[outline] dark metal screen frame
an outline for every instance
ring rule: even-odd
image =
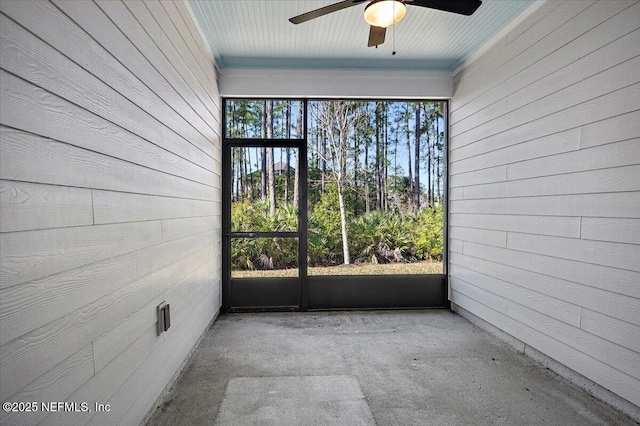
[[[307,257],[307,212],[305,207],[307,203],[307,184],[298,186],[298,232],[231,232],[231,223],[231,149],[235,147],[280,148],[294,148],[298,150],[298,161],[299,181],[307,183],[307,100],[297,98],[265,98],[261,100],[282,100],[300,102],[303,109],[303,137],[290,139],[236,138],[227,137],[227,100],[260,100],[256,98],[223,98],[223,128],[222,149],[223,153],[222,174],[222,246],[223,256],[222,275],[223,283],[223,311],[228,312],[261,311],[290,311],[307,310],[307,296],[308,292],[306,283]],[[270,238],[272,237],[291,238],[298,238],[298,277],[240,278],[231,279],[231,238]],[[266,294],[253,284],[260,279],[260,285],[265,291],[269,291],[273,294]],[[232,287],[233,283],[237,283],[236,291]],[[292,296],[294,286],[296,296]],[[240,301],[239,305],[233,302]]]
[[[424,99],[420,101],[443,102],[445,110],[443,176],[443,274],[308,276],[307,248],[308,240],[308,217],[307,213],[308,167],[307,154],[308,140],[308,102],[316,99],[288,98],[233,97],[223,98],[222,179],[222,234],[223,254],[222,259],[223,301],[222,305],[224,312],[303,311],[312,310],[403,309],[450,308],[448,289],[448,223],[449,207],[448,184],[448,116],[449,104],[447,100]],[[298,149],[299,187],[298,232],[231,232],[231,151],[231,147],[266,147]],[[289,139],[227,138],[226,113],[228,100],[287,100],[303,102],[303,134],[301,138]],[[231,238],[261,238],[266,237],[298,238],[298,278],[285,277],[279,278],[239,278],[231,279],[231,257],[230,248]],[[297,281],[297,304],[289,303],[281,304],[277,301],[292,301],[291,285]],[[275,292],[267,296],[251,284],[258,281]],[[417,100],[395,99],[356,99],[363,101],[404,102]],[[247,303],[234,306],[233,300],[241,291]],[[354,100],[350,99],[317,99],[319,101]],[[232,283],[237,284],[235,293]]]

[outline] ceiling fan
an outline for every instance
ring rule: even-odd
[[[368,44],[369,47],[382,44],[385,40],[386,28],[398,22],[403,19],[406,13],[406,5],[425,7],[468,16],[473,14],[482,3],[480,0],[366,0],[346,0],[330,5],[293,17],[288,20],[294,24],[298,24],[344,9],[370,1],[364,11],[364,19],[370,26],[370,30]]]

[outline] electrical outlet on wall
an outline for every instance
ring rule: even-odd
[[[170,327],[170,306],[167,302],[163,302],[157,307],[158,321],[158,335],[165,331],[167,331]]]

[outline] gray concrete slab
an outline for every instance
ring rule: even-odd
[[[228,425],[249,426],[253,425],[286,426],[304,425],[309,426],[337,425],[344,426],[375,426],[372,414],[356,379],[348,376],[281,376],[277,377],[235,378],[230,380],[216,421],[217,425]]]
[[[404,311],[243,314],[221,316],[211,327],[191,361],[149,421],[148,425],[212,425],[274,424],[274,419],[287,424],[366,424],[368,411],[377,425],[636,425],[634,421],[450,311]],[[341,423],[340,415],[350,419],[351,423]],[[334,396],[332,401],[322,401],[329,394]]]

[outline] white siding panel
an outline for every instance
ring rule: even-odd
[[[51,321],[81,308],[85,305],[117,291],[126,285],[165,267],[175,260],[190,254],[207,243],[211,242],[212,235],[203,234],[154,246],[137,251],[132,254],[125,254],[54,275],[50,277],[45,277],[4,289],[0,291],[0,345],[14,338],[37,328]]]
[[[0,177],[6,179],[81,187],[194,199],[213,200],[214,192],[211,186],[141,167],[135,164],[79,148],[50,139],[0,126],[0,136],[2,140],[0,147]]]
[[[528,31],[498,53],[493,65],[496,72],[488,76],[472,72],[463,73],[464,87],[468,87],[470,92],[469,97],[482,95],[482,102],[492,103],[554,71],[555,67],[544,59],[565,58],[561,65],[570,64],[586,54],[636,29],[637,16],[624,10],[635,5],[635,1],[618,1],[610,4],[592,1],[564,1],[557,9],[550,13]],[[477,113],[487,104],[479,103],[469,107],[466,116]],[[544,9],[548,10],[557,6],[548,4]],[[600,25],[610,19],[609,25]],[[505,84],[503,93],[499,90]],[[452,104],[456,104],[455,95]],[[456,121],[463,117],[454,117]]]
[[[499,279],[566,302],[590,309],[632,324],[640,325],[639,315],[640,309],[635,302],[635,298],[608,292],[604,290],[587,286],[568,280],[508,265],[475,257],[459,255],[455,252],[452,256],[451,263],[462,266],[470,270]]]
[[[203,263],[207,258],[211,259],[214,254],[213,250],[207,249],[175,264],[165,270],[164,274],[155,281],[153,288],[155,295],[151,301],[133,312],[114,328],[94,340],[95,364],[95,370],[99,371],[136,339],[141,330],[145,330],[150,326],[157,323],[156,307],[162,302],[167,300],[171,301],[172,326],[178,316],[192,308],[189,304],[194,296],[198,296],[212,289],[210,278],[216,265],[211,261]],[[204,287],[208,287],[205,292]]]
[[[556,257],[483,245],[465,241],[464,254],[487,260],[498,259],[500,263],[533,272],[539,272],[554,277],[588,286],[605,291],[616,292],[610,295],[596,291],[593,296],[603,297],[609,296],[614,300],[618,300],[616,294],[630,296],[631,299],[624,298],[628,307],[632,307],[634,312],[640,313],[640,305],[636,306],[633,302],[633,298],[640,296],[640,289],[637,285],[640,280],[640,273],[630,270],[620,269]],[[638,317],[632,322],[640,322],[640,317]],[[585,294],[590,293],[586,289]]]
[[[472,281],[474,286],[478,287],[488,292],[500,295],[504,298],[529,307],[548,316],[559,320],[576,327],[580,326],[582,308],[578,306],[545,294],[509,283],[452,263],[451,270],[451,275],[467,282],[468,283]],[[505,309],[502,313],[507,313]],[[485,304],[482,300],[477,299]]]
[[[464,200],[453,200],[450,204],[450,211],[454,213],[502,214],[521,215],[595,217],[630,218],[640,218],[640,192],[633,192],[563,195],[511,198]]]
[[[584,125],[581,129],[581,148],[586,148],[623,140],[634,139],[636,140],[640,134],[640,105],[636,105],[634,111],[607,119]]]
[[[460,187],[452,187],[449,192],[449,198],[450,200],[454,200],[463,199],[464,197],[464,188]]]
[[[448,246],[449,251],[459,253],[463,253],[463,248],[464,242],[462,241],[451,238],[449,241],[449,248]]]
[[[93,358],[93,351],[90,345],[72,355],[28,385],[19,392],[9,398],[13,401],[30,401],[35,402],[64,401],[80,386],[92,377],[94,373]],[[36,412],[20,414],[16,412],[7,412],[3,410],[0,414],[0,422],[6,424],[37,425],[46,417],[47,413],[41,410]]]
[[[464,199],[483,199],[513,197],[526,197],[573,194],[623,192],[634,191],[640,189],[640,166],[634,164],[633,166],[619,167],[601,170],[593,170],[568,174],[543,176],[529,179],[465,187],[464,192]]]
[[[637,57],[640,53],[640,31],[636,30],[592,53],[516,92],[509,95],[506,99],[508,112],[522,108],[526,108],[530,103],[541,99],[553,102],[555,96],[563,95],[567,96],[569,92],[574,93],[573,101],[582,101],[591,95],[581,94],[586,88],[593,87],[594,82],[608,79],[612,75],[624,74],[625,70],[637,63]],[[633,27],[633,22],[626,13],[639,13],[631,11],[626,11],[619,17],[624,17],[627,27],[618,28],[621,34]],[[595,46],[592,45],[588,47],[583,45],[583,49],[588,50]],[[597,95],[607,92],[596,92],[590,94]],[[569,82],[575,83],[571,86],[566,86]],[[606,42],[609,38],[602,38]]]
[[[621,321],[588,309],[582,309],[581,323],[580,327],[584,330],[600,337],[616,343],[640,354],[640,326]]]
[[[462,294],[487,306],[501,313],[506,313],[507,310],[508,300],[494,293],[487,291],[476,285],[472,285],[456,277],[452,277],[450,283],[452,291]]]
[[[207,232],[212,229],[216,228],[220,228],[220,217],[216,216],[210,215],[212,216],[197,217],[193,218],[171,219],[162,220],[162,235],[163,241],[169,241],[193,235]]]
[[[221,175],[220,105],[214,61],[185,1],[167,4],[113,1],[101,2],[2,2],[0,6],[0,243],[0,383],[0,400],[108,402],[123,394],[122,410],[101,414],[94,420],[109,424],[139,424],[220,308],[221,259],[220,254]],[[0,422],[10,424],[76,424],[92,420],[93,413],[38,413],[34,415],[1,413]],[[171,304],[174,315],[171,331],[158,337],[155,329],[156,305],[161,298]]]
[[[69,399],[76,401],[108,401],[111,392],[124,382],[126,378],[144,363],[149,356],[165,339],[164,335],[157,336],[157,328],[154,324],[146,330],[135,342],[127,347],[108,367],[96,373],[92,379],[83,384]],[[95,413],[83,412],[78,413],[70,412],[49,413],[45,419],[45,423],[52,426],[57,425],[61,426],[73,424],[86,424]]]
[[[6,91],[0,100],[0,106],[4,124],[10,127],[53,139],[161,171],[211,185],[214,175],[202,166],[213,167],[213,160],[201,155],[196,156],[199,164],[195,164],[161,147],[163,144],[156,145],[92,113],[23,80],[9,77],[10,90]],[[178,152],[189,159],[189,152]]]
[[[4,288],[61,272],[158,244],[162,239],[161,221],[141,222],[99,226],[59,228],[0,234],[0,269],[0,288]]]
[[[637,379],[640,378],[640,354],[616,344],[556,320],[527,307],[516,303],[508,303],[508,315],[513,318],[525,324],[535,324],[536,329],[550,337],[571,346],[584,353],[588,353],[607,364]]]
[[[196,343],[199,335],[189,328],[179,328],[176,333],[168,334],[161,347],[171,348],[171,352],[175,352],[176,356],[170,359],[162,358],[159,351],[154,351],[144,365],[133,373],[127,380],[112,396],[109,400],[113,407],[117,407],[118,415],[122,415],[126,418],[133,419],[134,424],[141,422],[147,413],[147,409],[158,397],[161,389],[161,385],[171,379],[171,372],[180,367],[180,360],[187,356],[190,348]],[[197,328],[204,328],[209,324],[202,319],[214,315],[211,307],[219,304],[219,299],[215,298],[215,291],[211,291],[201,299],[192,301],[193,305],[197,304],[189,315],[194,318],[201,318]],[[109,419],[95,416],[92,420],[96,425],[104,425],[109,426]],[[146,383],[139,378],[149,376],[154,377],[153,381]],[[190,318],[186,318],[180,322],[187,322]]]
[[[547,175],[552,175],[619,167],[629,165],[640,164],[640,153],[637,147],[640,143],[640,139],[631,139],[626,141],[599,146],[589,149],[583,149],[560,155],[556,155],[508,165],[507,176],[508,180],[524,179]],[[637,119],[640,120],[639,113]]]
[[[108,294],[78,309],[63,317],[48,323],[2,346],[3,362],[0,366],[0,378],[3,382],[0,392],[0,397],[5,398],[54,366],[56,359],[63,359],[80,349],[85,341],[92,342],[146,304],[171,283],[165,280],[172,277],[172,270],[185,271],[182,262],[189,262],[190,255],[195,251],[194,256],[204,254],[203,248],[199,247],[189,250],[195,244],[193,239],[187,238],[181,247],[184,257],[176,256],[175,262],[163,267],[156,267],[151,274],[140,273],[143,277],[135,280]],[[15,367],[27,362],[32,367],[27,371],[20,371]],[[140,267],[153,263],[148,259],[141,259]],[[201,257],[202,264],[211,261],[211,256]],[[208,241],[206,247],[214,247],[213,241]],[[173,266],[178,263],[182,266]]]
[[[584,217],[581,222],[581,238],[588,240],[608,241],[640,245],[640,219],[601,218],[590,218]]]
[[[563,238],[540,235],[509,233],[507,247],[511,249],[531,253],[535,253],[565,259],[575,260],[584,263],[608,266],[614,268],[625,269],[640,272],[640,250],[634,245],[608,242],[592,241],[569,238]]]
[[[0,232],[6,232],[21,231],[26,230],[88,225],[93,224],[93,211],[91,190],[78,188],[70,188],[61,186],[43,185],[11,181],[0,181],[0,202],[2,206],[0,213]]]
[[[519,25],[528,29],[520,34],[516,27],[517,37],[510,37],[508,33],[504,39],[511,41],[500,47],[496,47],[478,59],[459,75],[463,82],[464,91],[452,99],[452,111],[455,112],[471,100],[486,96],[488,91],[508,81],[509,77],[516,75],[532,66],[538,61],[555,51],[561,46],[573,40],[584,31],[584,16],[583,12],[596,4],[595,0],[556,3],[548,5],[544,8],[540,8],[537,12]],[[463,115],[451,116],[454,122],[481,111],[484,105],[480,104],[471,104]],[[582,17],[583,23],[578,27],[575,17]],[[489,102],[494,103],[495,99],[489,98]]]
[[[12,94],[22,99],[14,104],[19,110],[6,110],[6,114],[12,119],[5,124],[21,126],[37,126],[47,132],[53,132],[63,141],[73,137],[67,127],[44,126],[29,122],[34,113],[42,110],[47,111],[53,120],[68,126],[79,124],[83,127],[96,127],[104,133],[105,120],[92,117],[93,113],[129,130],[121,133],[131,133],[167,149],[204,167],[211,167],[212,159],[190,144],[176,144],[171,141],[181,138],[164,125],[171,125],[188,135],[188,131],[182,129],[191,127],[189,123],[174,112],[159,98],[117,62],[102,64],[96,70],[105,81],[105,84],[80,66],[95,63],[86,61],[86,57],[104,62],[109,55],[98,56],[93,50],[92,40],[87,37],[72,40],[77,44],[72,46],[67,39],[59,40],[64,53],[77,60],[75,64],[47,44],[6,18],[2,16],[2,62],[6,69],[24,77],[28,81],[11,80],[5,96]],[[35,17],[40,16],[42,7],[47,7],[48,2],[34,2],[28,4],[34,8]],[[80,116],[65,117],[59,109],[65,109]],[[155,121],[139,109],[140,104],[154,116]],[[59,94],[67,103],[54,96],[48,96],[42,91]],[[25,57],[33,65],[36,72],[25,66]],[[78,111],[68,103],[79,105],[87,111]],[[134,155],[136,150],[119,154]],[[128,115],[123,115],[120,111],[129,111]],[[60,25],[70,22],[63,20]],[[147,125],[142,127],[135,122]],[[111,87],[120,88],[119,92]],[[146,127],[146,132],[139,130]],[[35,18],[28,14],[29,19]],[[179,123],[173,122],[180,119]]]
[[[538,139],[511,146],[495,151],[493,151],[455,162],[450,165],[450,173],[454,175],[480,169],[509,164],[540,157],[548,158],[556,154],[576,150],[580,148],[580,133],[579,129],[572,129],[567,131],[554,134]]]
[[[194,56],[191,49],[197,50],[197,46],[186,44],[182,35],[186,35],[187,31],[184,27],[182,32],[177,31],[175,23],[167,14],[160,1],[156,0],[148,0],[145,4],[157,23],[163,30],[163,39],[161,45],[162,51],[172,64],[177,65],[183,64],[184,69],[178,69],[181,74],[185,75],[192,74],[193,78],[189,79],[195,84],[190,85],[191,90],[199,96],[201,101],[207,99],[210,95],[203,89],[211,75],[211,67],[206,65],[204,57],[200,56]],[[207,105],[213,105],[213,102],[203,102],[203,107],[207,109],[210,117],[215,117],[216,113],[214,109],[208,110]],[[181,19],[175,13],[173,18]],[[216,122],[209,125],[217,125],[220,123]],[[170,56],[173,54],[178,56]]]
[[[492,105],[484,107],[481,114],[474,114],[461,121],[460,125],[456,126],[451,135],[455,136],[499,117],[501,113],[493,108],[493,105],[502,105],[506,112],[518,109],[540,99],[552,101],[551,95],[565,91],[568,83],[576,84],[575,93],[581,93],[580,84],[586,84],[588,79],[599,73],[604,73],[615,65],[631,60],[640,54],[639,40],[640,31],[635,30],[635,23],[630,18],[633,14],[640,15],[635,6],[612,19],[618,24],[615,35],[608,29],[605,36],[598,37],[597,30],[590,34],[591,39],[581,37],[579,44],[573,43],[564,47],[545,58],[531,68],[509,80],[508,84],[498,86],[495,91],[506,97]],[[549,74],[543,74],[541,78],[532,84],[525,84],[532,78],[539,78],[533,73],[544,67],[546,73],[550,70],[558,70]],[[580,58],[585,52],[589,52],[596,47],[600,48]],[[490,98],[482,96],[483,102],[487,102]],[[508,89],[517,89],[513,92]],[[623,36],[616,40],[617,36]]]
[[[451,175],[450,180],[450,187],[453,188],[474,184],[473,185],[479,184],[506,181],[507,177],[507,166],[500,166],[464,173]]]
[[[509,231],[515,232],[579,238],[581,230],[581,223],[580,218],[576,217],[546,216],[507,215],[459,214],[450,214],[449,223],[452,227],[460,226],[476,228]]]
[[[507,241],[507,233],[503,231],[469,228],[457,226],[451,228],[450,235],[451,238],[463,241],[469,241],[484,244],[500,247],[506,247]]]
[[[95,217],[95,224],[101,224],[162,219],[196,217],[221,214],[220,203],[211,201],[180,199],[169,197],[155,196],[106,191],[93,190]]]
[[[213,316],[213,311],[203,316],[206,307],[210,307],[210,294],[214,291],[209,289],[208,294],[201,295],[199,300],[192,298],[191,303],[192,309],[184,312],[172,320],[172,328],[158,337],[156,323],[142,332],[139,338],[126,348],[102,370],[96,373],[96,377],[102,377],[102,384],[98,386],[98,381],[89,381],[70,397],[75,400],[87,400],[104,401],[110,404],[114,397],[118,397],[118,392],[127,394],[130,404],[132,395],[140,394],[140,388],[155,382],[155,376],[158,372],[149,371],[155,364],[152,360],[158,357],[169,363],[184,359],[197,340],[200,331],[193,340],[194,330],[189,328],[189,324],[196,324],[196,329],[203,329]],[[81,420],[86,423],[91,418],[91,424],[117,424],[117,420],[124,412],[117,409],[114,404],[112,408],[114,412],[113,416],[105,416],[100,413],[55,413],[46,418],[48,424],[63,426]],[[154,390],[149,392],[156,392],[153,402],[163,389],[155,383]],[[135,376],[137,386],[129,381]],[[179,365],[175,365],[171,371],[175,372]],[[138,424],[141,419],[137,419],[131,424]],[[191,338],[189,343],[184,341],[187,337]],[[171,377],[164,379],[165,384]],[[150,380],[143,380],[150,377],[154,378]],[[160,354],[165,354],[164,359]]]
[[[161,62],[153,62],[150,49],[140,52],[130,40],[143,40],[143,33],[136,34],[129,39],[125,33],[111,21],[96,4],[82,5],[75,1],[58,0],[53,3],[78,24],[93,38],[151,88],[158,95],[164,95],[163,91],[170,95],[171,103],[190,124],[199,130],[191,132],[187,140],[211,157],[214,157],[214,150],[207,138],[214,133],[203,117],[208,117],[208,111],[204,106],[203,101],[195,95],[186,80],[192,80],[192,76],[174,72],[159,75],[157,68],[175,68],[170,59],[165,57],[161,58]],[[124,27],[130,23],[123,17],[116,17],[114,22],[119,22]],[[165,84],[163,80],[169,78],[169,85]],[[165,37],[164,29],[160,36]],[[150,54],[145,58],[144,53]]]
[[[215,72],[214,74],[210,70],[211,57],[209,57],[210,48],[201,35],[201,31],[192,14],[190,9],[177,7],[173,2],[162,2],[165,9],[172,20],[177,26],[181,26],[179,17],[180,15],[182,24],[187,28],[180,31],[189,47],[194,43],[199,52],[193,52],[197,60],[204,61],[204,66],[203,71],[205,76],[209,82],[201,82],[205,87],[209,95],[219,96]],[[218,104],[213,102],[217,111],[219,112]],[[191,38],[187,37],[187,32],[190,34]],[[125,0],[125,3],[131,1]],[[216,113],[215,116],[221,116]]]
[[[640,73],[640,2],[634,1],[569,1],[545,2],[497,44],[453,77],[458,83],[450,108],[450,187],[463,197],[450,199],[450,234],[456,250],[450,250],[451,300],[473,314],[635,404],[640,404],[640,233]],[[469,234],[470,229],[506,232],[506,247],[500,247],[477,232]]]
[[[458,148],[453,142],[460,138],[452,138],[452,148],[450,161],[456,161],[498,149],[589,124],[593,122],[595,116],[603,120],[635,110],[640,102],[640,83],[635,83],[586,102],[575,105],[563,110],[559,113],[546,115],[537,120],[527,121],[518,126],[514,126],[498,132],[492,131],[488,132],[483,139],[479,139]],[[525,115],[520,111],[524,120],[528,120]],[[460,135],[472,139],[473,135],[469,136]]]
[[[470,312],[478,312],[478,316],[491,324],[499,324],[504,331],[547,355],[608,389],[616,389],[620,396],[637,405],[640,404],[640,380],[634,378],[558,340],[552,338],[538,331],[529,323],[523,323],[490,308],[460,293],[455,292],[452,301]]]

